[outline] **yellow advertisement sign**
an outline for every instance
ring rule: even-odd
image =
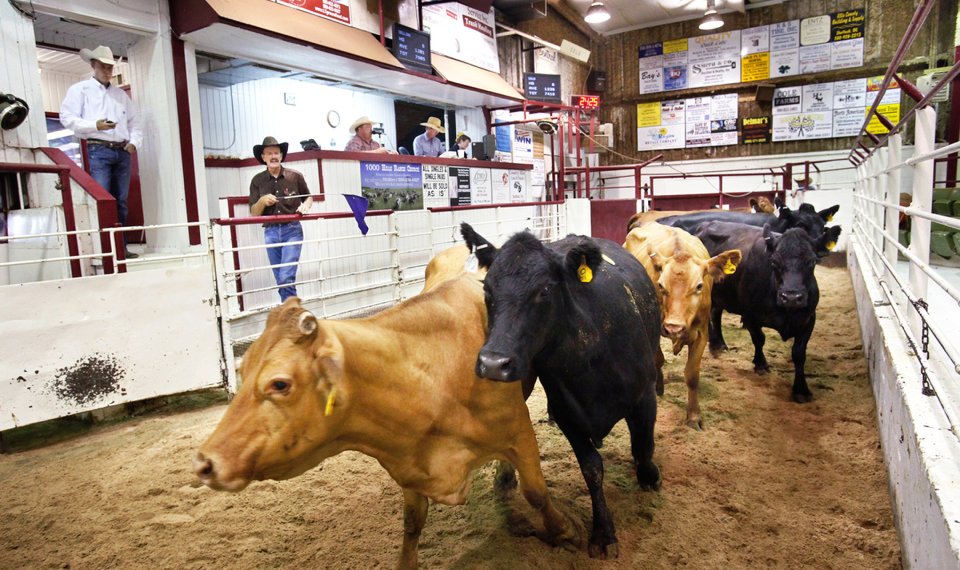
[[[637,104],[637,124],[638,128],[655,126],[659,126],[661,123],[661,102],[652,102],[650,103],[641,103]]]
[[[663,53],[667,54],[680,52],[688,50],[688,38],[683,38],[681,39],[671,40],[663,42]]]
[[[877,112],[885,117],[894,125],[900,121],[900,104],[878,105]],[[876,116],[872,116],[867,128],[867,132],[874,134],[885,134],[889,131],[879,120]],[[870,110],[867,107],[867,112]]]
[[[769,79],[769,70],[770,52],[761,52],[743,56],[741,59],[741,82],[746,82]]]

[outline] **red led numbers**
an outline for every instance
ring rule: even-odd
[[[600,104],[600,95],[574,95],[572,98],[572,106],[585,110],[595,110],[599,108]]]

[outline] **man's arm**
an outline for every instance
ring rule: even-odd
[[[299,174],[298,179],[298,187],[300,195],[305,195],[306,197],[298,207],[297,212],[301,214],[308,214],[313,204],[313,199],[310,195],[309,189],[303,176]]]
[[[250,197],[249,201],[251,210],[251,215],[256,216],[262,216],[264,209],[277,203],[277,198],[271,194],[266,194],[261,197],[254,183],[255,177],[250,184]]]
[[[127,123],[127,127],[129,135],[129,141],[125,148],[129,152],[135,152],[142,144],[143,137],[141,121],[135,105],[130,97],[124,93],[125,96],[124,101],[126,109]]]
[[[414,156],[425,156],[426,152],[424,148],[424,142],[421,135],[414,139],[413,145],[414,149]]]
[[[81,85],[78,83],[69,88],[60,108],[60,122],[68,129],[72,131],[80,138],[86,138],[96,133],[98,129],[96,120],[85,120],[82,118],[83,106],[83,93]]]

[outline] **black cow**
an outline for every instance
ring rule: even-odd
[[[661,224],[680,228],[692,234],[696,233],[697,229],[702,223],[715,221],[722,222],[731,222],[749,225],[761,228],[768,224],[773,232],[782,233],[791,228],[801,228],[812,238],[819,239],[824,232],[826,222],[830,221],[839,209],[839,204],[818,212],[812,205],[804,203],[798,210],[792,210],[784,206],[779,207],[777,215],[771,214],[736,212],[718,210],[663,217],[657,220]]]
[[[774,233],[768,225],[761,228],[726,222],[711,222],[702,225],[696,235],[712,255],[733,248],[740,249],[743,256],[736,272],[713,286],[709,345],[713,352],[726,349],[721,329],[721,315],[724,310],[741,315],[744,326],[748,329],[755,348],[753,362],[757,373],[764,374],[770,371],[763,352],[765,337],[761,327],[772,328],[778,332],[783,340],[795,339],[792,349],[792,361],[795,367],[792,400],[801,403],[812,401],[812,394],[807,385],[804,372],[807,344],[814,328],[819,291],[814,271],[818,258],[817,252],[825,248],[828,242],[835,242],[842,231],[839,226],[831,227],[815,241],[800,228],[792,228],[782,234]]]
[[[469,225],[460,225],[468,246],[475,247],[480,266],[489,268],[484,284],[488,321],[488,338],[477,358],[477,375],[497,381],[523,381],[538,375],[547,395],[549,412],[571,444],[592,498],[593,520],[589,549],[591,557],[612,558],[619,555],[615,531],[602,488],[604,469],[597,449],[615,424],[625,418],[629,428],[637,481],[642,489],[660,489],[660,473],[653,461],[657,369],[655,362],[661,324],[660,310],[654,287],[640,263],[622,247],[610,241],[572,235],[546,246],[528,232],[515,234],[498,250],[476,235]]]

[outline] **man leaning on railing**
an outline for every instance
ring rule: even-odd
[[[281,163],[287,155],[288,142],[280,143],[272,136],[267,136],[260,145],[253,146],[254,157],[268,168],[253,177],[250,184],[250,202],[252,216],[260,216],[306,214],[310,211],[313,201],[303,175],[298,171],[283,167]],[[267,253],[279,290],[281,302],[297,294],[295,286],[297,266],[300,256],[304,232],[299,221],[264,224],[264,241],[268,245]]]

